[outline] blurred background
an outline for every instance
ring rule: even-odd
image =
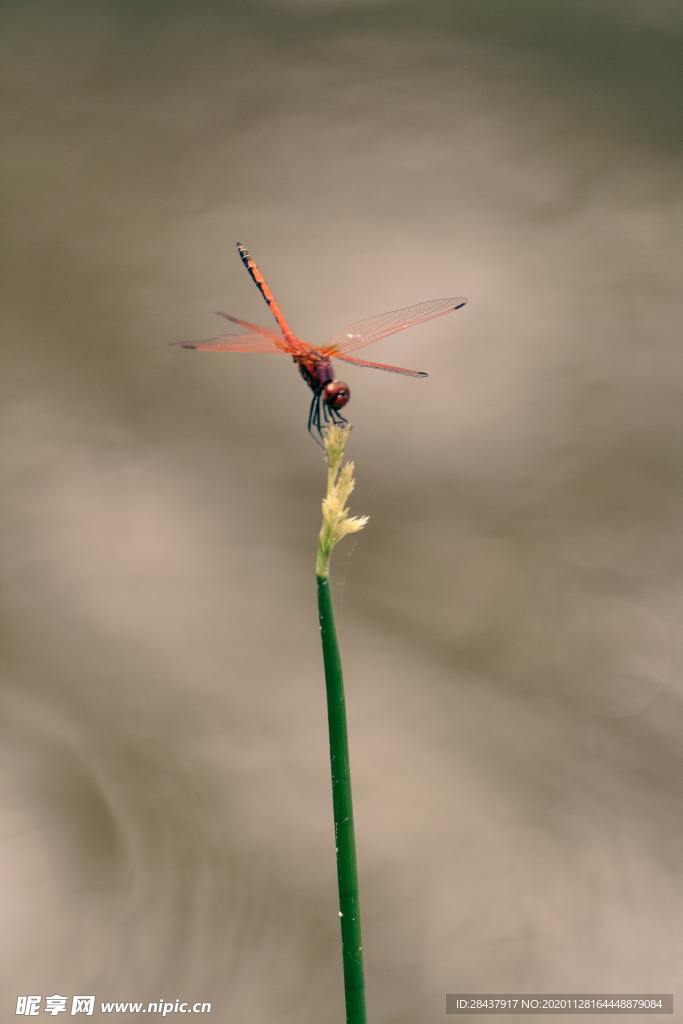
[[[680,147],[680,5],[664,0],[421,0],[246,0],[238,3],[3,3],[0,71],[5,89],[3,154],[2,593],[2,1020],[14,1020],[18,994],[95,994],[98,999],[212,1001],[217,1021],[331,1023],[344,1019],[323,679],[315,605],[314,554],[325,471],[321,454],[305,432],[309,393],[287,359],[187,352],[168,343],[220,334],[217,308],[273,327],[233,245],[248,244],[296,331],[321,343],[347,322],[433,297],[467,294],[465,310],[380,343],[367,357],[430,371],[426,382],[346,366],[358,484],[352,511],[372,516],[368,530],[336,552],[333,576],[347,681],[369,1012],[376,1024],[442,1021],[447,992],[679,992],[681,987],[682,794],[680,313]]]

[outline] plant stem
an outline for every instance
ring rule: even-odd
[[[334,614],[329,578],[317,575],[318,606],[326,684],[333,803],[344,980],[347,1024],[366,1024],[364,978],[356,855],[346,716],[342,668],[335,627]]]

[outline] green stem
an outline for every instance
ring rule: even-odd
[[[337,640],[329,578],[317,575],[318,605],[326,683],[334,818],[345,995],[347,1024],[365,1024],[364,976],[354,827],[343,678],[341,660]]]

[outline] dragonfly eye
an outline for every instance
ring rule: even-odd
[[[323,391],[324,400],[327,405],[335,409],[339,409],[345,406],[348,402],[350,398],[350,389],[348,385],[341,381],[333,380],[326,385]]]

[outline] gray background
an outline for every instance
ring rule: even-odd
[[[321,342],[346,322],[439,295],[469,295],[466,310],[377,345],[367,356],[431,371],[426,382],[346,367],[358,484],[353,511],[372,515],[367,531],[335,555],[334,579],[348,688],[370,1019],[380,1024],[442,1021],[445,991],[679,991],[681,984],[681,616],[680,359],[676,317],[680,154],[676,148],[681,6],[667,0],[241,3],[2,3],[0,69],[6,96],[3,113],[2,563],[3,567],[1,1020],[13,1020],[18,993],[94,994],[101,999],[213,1000],[217,1021],[332,1023],[343,1019],[325,715],[312,568],[325,466],[304,430],[308,392],[286,359],[184,352],[167,343],[219,333],[218,308],[269,325],[269,314],[238,261],[234,241],[250,245],[295,329]]]

